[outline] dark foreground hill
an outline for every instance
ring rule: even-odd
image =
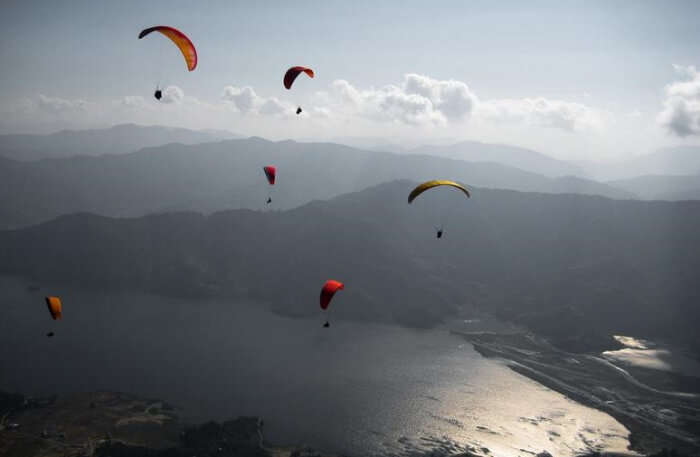
[[[658,202],[618,201],[582,195],[552,195],[477,188],[469,201],[458,192],[436,192],[432,200],[406,205],[406,195],[413,182],[397,181],[325,201],[317,201],[290,211],[257,212],[246,210],[220,212],[209,216],[193,213],[160,214],[134,219],[114,219],[80,213],[21,230],[0,232],[0,273],[26,275],[41,281],[69,282],[83,286],[146,290],[168,295],[205,296],[210,295],[266,302],[278,312],[295,315],[318,313],[318,289],[328,277],[343,280],[347,286],[330,316],[397,323],[412,326],[429,326],[458,315],[462,308],[483,310],[526,325],[571,350],[608,348],[610,333],[666,338],[698,347],[696,324],[699,320],[697,274],[700,269],[700,202]],[[433,228],[436,208],[452,208],[444,239],[436,240]]]
[[[475,163],[418,155],[403,156],[394,154],[364,151],[334,144],[284,142],[272,142],[257,138],[185,146],[176,144],[142,150],[137,153],[23,162],[0,159],[0,194],[7,197],[0,200],[0,228],[12,228],[41,222],[67,213],[88,212],[109,216],[139,216],[156,212],[190,210],[206,212],[240,208],[262,209],[268,190],[261,168],[266,165],[277,165],[278,178],[273,197],[273,207],[285,209],[296,207],[315,199],[325,199],[395,179],[425,180],[440,177],[458,180],[474,186],[554,193],[575,193],[601,195],[613,198],[632,198],[632,194],[597,182],[572,178],[550,178],[495,163]]]

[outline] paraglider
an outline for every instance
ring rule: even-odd
[[[314,78],[314,71],[310,68],[299,66],[295,66],[288,69],[284,76],[283,83],[286,89],[290,90],[295,80],[301,72],[307,74],[310,78]],[[296,110],[296,114],[298,115],[302,113],[302,108],[299,106]]]
[[[270,186],[274,186],[276,178],[276,167],[274,166],[264,166],[263,169],[265,175]],[[273,201],[272,200],[270,195],[268,192],[268,197],[266,203],[269,204]]]
[[[471,196],[470,191],[463,185],[454,181],[446,180],[432,180],[420,184],[411,191],[408,197],[408,203],[410,204],[420,195],[424,192],[430,189],[441,186],[449,186],[457,189],[463,192],[468,199]],[[436,238],[441,240],[444,230],[442,224],[441,226],[436,227]]]
[[[196,49],[190,39],[184,34],[175,28],[167,26],[156,26],[154,27],[146,28],[140,32],[138,38],[141,39],[153,32],[159,32],[171,40],[178,48],[184,57],[188,70],[192,71],[196,68],[198,60]],[[162,90],[157,86],[153,96],[158,100],[161,100],[162,96]]]
[[[332,299],[336,292],[344,289],[344,283],[334,280],[327,280],[321,290],[320,295],[320,306],[322,310],[327,310]],[[330,325],[328,321],[322,326],[327,329]]]
[[[269,184],[273,185],[275,184],[276,174],[276,167],[272,166],[264,166],[263,169],[264,172]]]
[[[314,71],[310,68],[299,66],[290,67],[286,72],[284,76],[283,82],[285,89],[291,89],[292,85],[299,74],[303,72],[309,76],[310,78],[314,78]]]
[[[424,192],[430,189],[440,186],[451,186],[460,190],[469,198],[471,196],[469,190],[464,186],[454,181],[446,180],[431,180],[418,185],[418,186],[411,191],[408,197],[408,202],[409,204],[413,202],[413,200]]]
[[[61,301],[59,297],[51,296],[46,296],[45,299],[49,312],[53,320],[62,320],[62,305]],[[54,332],[50,331],[45,335],[50,338],[54,336]]]
[[[53,320],[62,320],[62,305],[61,301],[59,297],[51,296],[46,296],[45,299],[47,306]]]
[[[192,71],[196,68],[198,60],[196,49],[190,39],[182,32],[172,27],[166,26],[155,26],[142,30],[139,34],[138,38],[141,39],[155,31],[159,32],[171,40],[180,50],[185,60],[188,70]]]

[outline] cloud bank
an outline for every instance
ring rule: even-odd
[[[523,123],[528,125],[559,129],[569,132],[588,130],[594,130],[602,127],[605,122],[604,113],[580,103],[548,99],[541,97],[536,98],[506,99],[485,101],[479,105],[479,114],[482,118],[498,122],[513,123]]]
[[[374,120],[404,123],[408,125],[417,125],[426,124],[441,125],[466,119],[472,112],[478,99],[464,82],[452,80],[439,80],[416,74],[406,74],[401,85],[388,85],[378,89],[358,89],[345,80],[335,80],[331,86],[332,93],[343,105],[340,110],[350,114],[357,114]]]
[[[316,135],[320,131],[327,136],[389,131],[394,135],[432,135],[436,132],[461,132],[467,128],[499,131],[505,127],[524,129],[535,127],[566,133],[597,130],[607,122],[606,113],[579,102],[535,97],[483,100],[463,81],[448,79],[442,80],[410,72],[398,83],[378,87],[360,88],[343,79],[333,81],[327,89],[311,95],[303,105],[304,112],[299,116],[309,121],[304,123],[289,122],[298,118],[295,113],[296,105],[273,96],[263,96],[250,86],[225,85],[218,100],[206,102],[187,95],[178,86],[169,86],[163,90],[163,97],[159,103],[150,97],[132,95],[100,101],[74,100],[41,95],[25,103],[23,121],[41,123],[69,128],[101,126],[124,122],[167,124],[195,128],[240,128],[251,134],[264,134],[270,137],[291,135]],[[684,92],[679,89],[673,89],[673,94]]]
[[[261,115],[269,115],[273,116],[287,114],[291,114],[295,108],[291,104],[281,101],[274,97],[266,98],[258,95],[252,87],[248,86],[240,88],[232,85],[224,86],[222,100],[233,105],[240,113],[244,115],[249,113]]]
[[[467,122],[472,118],[489,123],[507,123],[558,129],[568,132],[600,129],[605,123],[606,114],[581,103],[537,97],[510,99],[480,100],[465,82],[453,80],[439,80],[416,74],[406,74],[401,84],[385,86],[379,89],[358,89],[345,80],[336,80],[331,85],[331,110],[348,116],[357,115],[378,121],[407,124],[411,126],[422,125],[442,126]]]
[[[700,74],[694,66],[683,67],[678,65],[674,65],[675,71],[686,79],[674,82],[666,86],[665,91],[666,98],[663,103],[663,109],[657,117],[657,121],[671,133],[683,137],[700,135]]]

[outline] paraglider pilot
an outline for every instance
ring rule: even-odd
[[[161,89],[157,87],[154,93],[154,97],[158,100],[160,100],[162,97],[162,93]]]
[[[334,280],[328,280],[324,285],[321,291],[320,296],[320,306],[322,310],[327,310],[331,300],[336,292],[344,289],[344,283]],[[328,319],[322,327],[327,328],[330,326]]]
[[[301,114],[302,110],[301,106],[300,108],[299,106],[296,111],[297,116],[298,115]]]

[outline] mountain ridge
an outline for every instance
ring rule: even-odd
[[[344,300],[353,305],[332,310],[336,317],[421,327],[433,326],[472,310],[489,313],[532,329],[571,351],[583,351],[610,348],[612,333],[671,339],[699,347],[693,324],[699,318],[694,274],[700,266],[700,253],[683,248],[700,241],[700,202],[658,202],[624,201],[573,194],[544,194],[476,188],[469,201],[459,192],[440,192],[424,197],[437,199],[406,205],[405,195],[416,182],[399,180],[284,211],[228,210],[207,215],[191,212],[166,213],[134,218],[113,218],[91,215],[72,215],[23,229],[0,232],[0,269],[1,273],[102,288],[125,288],[169,295],[198,297],[219,296],[265,303],[278,313],[296,316],[318,313],[318,289],[325,279],[334,278],[345,281]],[[435,240],[433,208],[448,207],[454,212],[441,240]]]
[[[30,225],[62,214],[85,211],[112,216],[137,216],[161,211],[192,210],[207,212],[235,208],[263,208],[268,190],[272,191],[273,208],[288,209],[315,199],[325,199],[396,179],[428,180],[438,176],[456,180],[473,186],[556,193],[571,192],[602,195],[627,200],[635,195],[604,184],[577,178],[550,178],[499,164],[470,162],[415,154],[405,155],[365,151],[330,143],[299,143],[288,140],[278,142],[252,137],[191,145],[171,144],[146,148],[127,154],[47,159],[31,162],[4,161],[0,163],[0,192],[14,197],[0,201],[0,229]],[[270,189],[263,177],[262,166],[276,164],[278,171],[277,184]]]
[[[230,132],[218,130],[194,130],[156,125],[140,125],[132,123],[128,124],[118,124],[104,129],[64,130],[44,135],[30,134],[10,134],[0,135],[0,156],[21,161],[32,161],[47,158],[65,158],[75,156],[97,156],[107,154],[121,154],[133,152],[146,147],[174,143],[191,144],[235,138],[239,136]]]

